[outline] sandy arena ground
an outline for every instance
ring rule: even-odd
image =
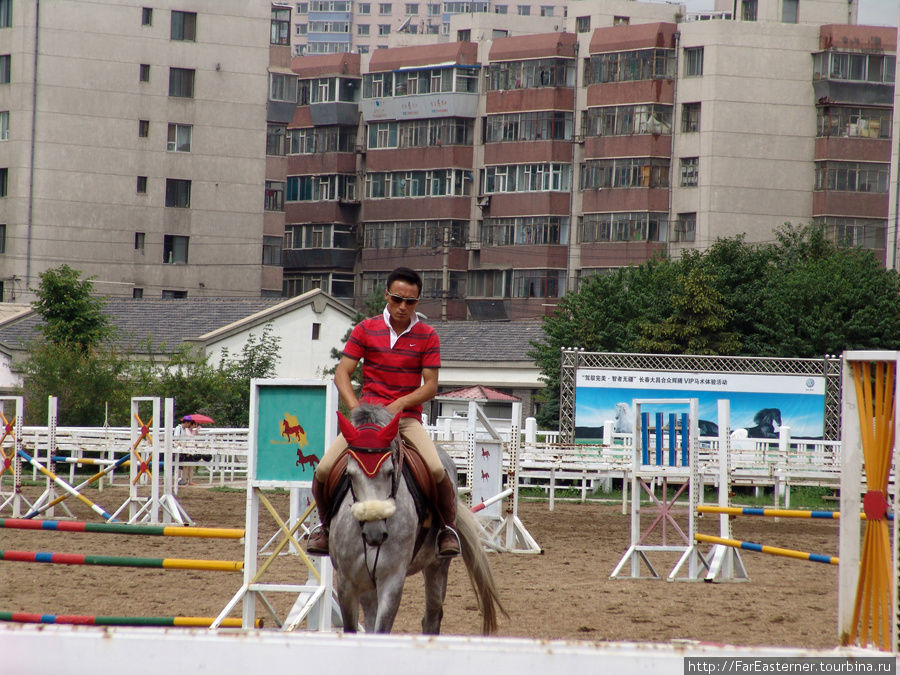
[[[720,584],[608,579],[629,544],[629,518],[621,513],[621,505],[559,504],[551,512],[546,502],[520,504],[520,521],[544,550],[540,555],[489,554],[509,617],[501,619],[500,636],[593,641],[666,641],[683,639],[726,644],[826,648],[837,646],[837,567],[748,552],[741,553],[751,581]],[[216,616],[242,584],[241,573],[41,564],[0,561],[3,583],[0,587],[0,610],[61,614],[86,614],[120,616]],[[12,530],[1,529],[2,549],[167,558],[243,559],[243,545],[238,541]],[[734,538],[810,552],[837,555],[838,521],[755,518],[746,517],[733,520]],[[198,526],[244,528],[245,492],[182,487],[179,500]],[[442,628],[445,634],[476,634],[481,624],[462,562],[453,562]],[[423,606],[420,576],[408,580],[394,632],[418,632]],[[307,575],[297,556],[281,556],[263,581],[301,584]],[[125,500],[124,488],[106,488],[102,493],[92,490],[88,495],[111,512]],[[78,519],[102,522],[80,502],[67,501]],[[260,518],[263,542],[275,532],[274,521],[264,511]],[[271,495],[283,518],[287,515],[287,496],[283,493]],[[286,610],[294,598],[282,594],[271,599],[280,611]],[[716,535],[717,520],[707,516],[698,529]],[[657,555],[658,569],[665,575],[673,563]],[[26,493],[35,498],[42,490],[27,486]]]

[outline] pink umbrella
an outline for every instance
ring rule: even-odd
[[[199,424],[211,424],[215,422],[211,417],[201,414],[190,414],[186,415],[182,418],[183,422],[185,420],[192,421]]]

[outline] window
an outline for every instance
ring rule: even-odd
[[[576,33],[585,33],[590,32],[591,20],[591,16],[576,17]]]
[[[186,264],[188,260],[189,237],[185,236],[171,235],[164,235],[163,248],[163,264]]]
[[[0,254],[5,254],[5,249],[7,236],[7,228],[6,224],[0,224]]]
[[[290,23],[290,9],[273,7],[271,11],[270,38],[270,44],[275,45],[290,45],[290,37],[289,33]]]
[[[9,111],[0,111],[0,141],[4,141],[9,139]]]
[[[741,0],[741,21],[757,21],[757,0]]]
[[[540,6],[540,16],[545,17],[552,17],[554,14],[554,6]]]
[[[685,48],[683,52],[684,56],[684,76],[689,77],[702,76],[703,72],[703,47],[692,47],[690,48]]]
[[[674,232],[673,241],[678,242],[691,242],[695,241],[696,235],[696,212],[689,213],[679,213],[674,228]]]
[[[365,54],[369,53],[369,45],[363,45],[361,44],[357,46],[357,53],[361,54]]]
[[[194,92],[194,80],[195,72],[193,69],[169,68],[169,96],[176,97],[193,98]]]
[[[143,288],[135,287],[132,291],[132,295],[133,299],[138,299],[143,298]]]
[[[148,181],[147,176],[137,176],[136,185],[136,192],[139,194],[146,194]]]
[[[171,16],[171,39],[182,41],[196,41],[196,20],[197,14],[194,12],[172,11]]]
[[[604,242],[661,241],[667,241],[668,215],[664,212],[614,212],[612,213],[585,213],[581,219],[580,241],[584,243]]]
[[[688,158],[680,158],[680,166],[681,174],[680,185],[686,187],[694,187],[698,185],[698,172],[699,158],[695,157]]]
[[[175,152],[191,152],[192,125],[170,123],[168,126],[168,133],[167,150]]]
[[[614,16],[613,23],[614,26],[625,25],[629,25],[630,21],[630,17],[626,16]]]
[[[391,3],[379,3],[379,15],[383,16],[392,14],[392,8]]]
[[[517,5],[517,14],[520,16],[531,16],[531,7],[528,5]]]
[[[672,79],[675,74],[675,54],[673,49],[651,48],[645,49],[595,54],[585,63],[585,84],[662,79]]]
[[[153,9],[150,7],[143,7],[142,10],[141,26],[152,26]],[[11,0],[6,0],[7,2],[11,2]]]
[[[362,15],[371,15],[371,3],[365,2],[367,3],[359,3],[357,6],[357,14]]]
[[[700,121],[701,103],[697,102],[687,103],[682,105],[682,121],[681,130],[686,133],[699,132],[700,128]]]
[[[283,181],[265,181],[265,194],[264,209],[267,211],[284,211],[284,189],[285,185]]]
[[[457,31],[457,41],[462,42],[467,42],[471,40],[471,29],[462,29]]]
[[[427,3],[427,16],[432,17],[441,17],[441,3]]]
[[[297,2],[296,5],[296,10],[298,14],[308,14],[308,2]]]
[[[672,131],[672,106],[661,104],[637,104],[633,105],[605,106],[594,108],[588,108],[582,119],[583,123],[582,132],[586,137],[603,136],[628,136],[638,134],[669,135]]]
[[[320,336],[321,323],[312,323],[312,327],[311,340],[319,340]]]
[[[497,218],[485,219],[482,226],[482,244],[493,246],[538,245],[568,245],[569,218],[561,216],[521,216],[519,217]]]
[[[166,179],[166,199],[165,206],[170,207],[189,208],[191,197],[191,180],[177,179]]]
[[[143,253],[145,248],[146,233],[142,232],[135,232],[134,241],[134,249]]]
[[[282,237],[264,236],[262,250],[262,264],[269,266],[280,266],[282,259]]]
[[[0,0],[0,28],[7,28],[12,26],[12,0]]]
[[[7,54],[5,55],[0,55],[0,84],[6,84],[11,82],[11,56]]]
[[[297,103],[298,79],[296,76],[276,73],[270,73],[269,100],[282,101],[293,103]]]
[[[370,36],[370,24],[357,24],[357,35],[362,36]]]
[[[782,0],[782,23],[798,23],[798,0]]]
[[[390,24],[378,24],[378,35],[381,36],[388,35],[390,32]]]
[[[419,11],[419,7],[418,3],[405,3],[405,14],[408,16],[414,16],[418,15]]]
[[[841,161],[818,161],[816,165],[816,180],[814,189],[818,191],[825,190],[888,194],[888,184],[889,164],[885,163]]]
[[[308,32],[308,24],[304,23],[299,23],[295,25],[295,31],[296,35],[306,35]]]
[[[140,64],[139,71],[139,82],[150,82],[150,64]]]
[[[145,138],[149,137],[149,120],[139,120],[139,138]]]
[[[285,143],[286,127],[282,125],[270,124],[267,127],[267,135],[266,154],[272,156],[280,156],[285,155]]]
[[[508,14],[508,5],[495,5],[494,9],[496,14],[504,15]]]
[[[164,289],[161,295],[162,299],[183,299],[188,297],[187,291],[181,290],[170,290]]]
[[[890,138],[892,119],[892,112],[890,108],[835,106],[822,106],[817,108],[817,136],[822,137],[843,137],[883,139]]]
[[[0,197],[6,197],[8,194],[8,168],[0,168]]]
[[[886,249],[887,233],[887,221],[883,219],[857,218],[837,216],[814,217],[814,224],[823,226],[825,237],[841,246],[850,246],[875,250],[882,250]]]

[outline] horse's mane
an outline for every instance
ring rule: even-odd
[[[350,420],[357,427],[368,424],[383,427],[393,420],[393,416],[384,406],[368,403],[360,403],[360,405],[351,412]]]

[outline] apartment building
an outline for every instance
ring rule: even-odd
[[[31,2],[0,0],[0,289],[4,301],[28,302],[43,270],[66,263],[93,278],[97,292],[110,296],[165,297],[281,294],[281,267],[263,265],[263,216],[266,163],[266,89],[272,14],[269,5],[231,0],[155,0],[146,3],[124,0]],[[284,62],[289,73],[290,46],[284,46]],[[275,237],[280,246],[282,228]]]
[[[330,192],[343,235],[341,268],[316,267],[310,283],[327,283],[329,274],[341,274],[341,298],[349,291],[349,256],[356,244],[353,294],[358,300],[378,288],[394,264],[409,264],[424,272],[422,311],[433,319],[520,319],[544,315],[585,276],[645,261],[655,254],[707,248],[717,237],[743,235],[750,242],[768,242],[782,223],[821,222],[835,242],[869,248],[887,261],[887,228],[896,29],[854,26],[855,5],[829,2],[796,4],[790,0],[748,0],[703,16],[686,16],[682,5],[627,2],[597,5],[570,3],[564,30],[528,35],[502,36],[503,21],[490,14],[452,22],[459,41],[381,49],[361,57],[359,74],[339,56],[298,57],[292,62],[301,90],[313,88],[323,95],[299,106],[290,132],[309,136],[328,132],[334,118],[317,124],[318,108],[338,101],[341,77],[353,80],[343,104],[358,107],[360,120],[354,136],[352,123],[342,125],[345,184],[353,186],[353,199]],[[313,184],[320,178],[307,157],[286,180]],[[324,262],[323,247],[286,239],[285,260],[291,248]],[[322,226],[292,208],[287,196],[288,229]],[[308,192],[296,197],[309,210],[324,198]],[[303,277],[305,270],[285,265],[285,277]],[[302,156],[316,151],[296,146]]]
[[[515,24],[520,18],[531,22],[530,32],[540,32],[561,29],[572,3],[562,0],[519,0],[515,2],[486,0],[456,0],[413,2],[404,1],[306,0],[299,2],[283,3],[283,12],[293,11],[293,29],[291,37],[295,56],[345,52],[364,54],[392,46],[451,41],[451,18],[460,17],[467,21],[476,16],[485,15],[496,15]],[[544,20],[535,25],[534,19]],[[508,26],[497,30],[507,31]]]

